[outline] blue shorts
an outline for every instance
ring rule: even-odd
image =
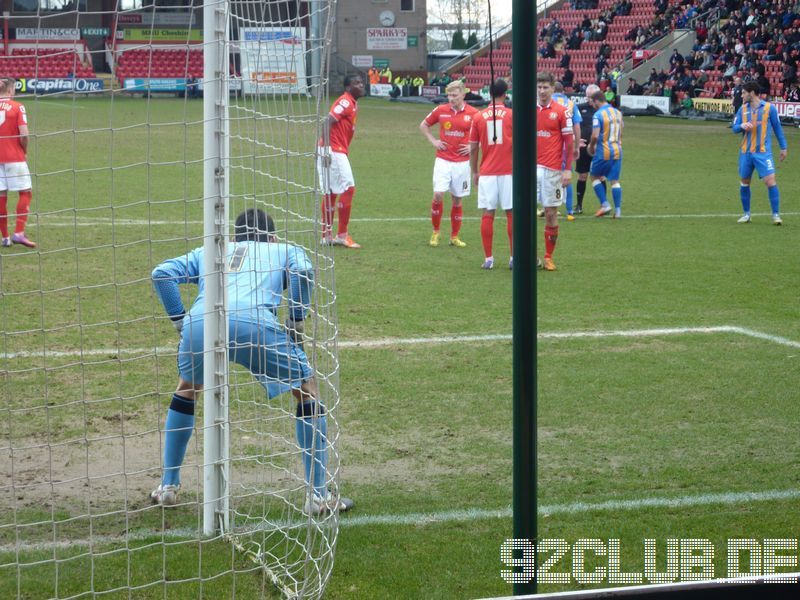
[[[620,179],[622,158],[616,159],[604,160],[595,155],[590,166],[590,176],[604,176],[611,181],[617,181]]]
[[[269,399],[290,390],[299,388],[303,381],[311,379],[312,373],[306,354],[300,346],[292,342],[283,328],[279,324],[266,321],[257,322],[230,319],[229,324],[229,360],[245,367],[254,375],[265,389]],[[203,318],[187,316],[184,323],[178,353],[178,368],[181,379],[196,384],[203,384]]]
[[[758,172],[759,178],[763,178],[771,174],[775,173],[775,164],[771,153],[757,153],[746,152],[740,153],[739,160],[739,174],[741,179],[750,179],[754,169]]]

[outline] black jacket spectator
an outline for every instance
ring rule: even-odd
[[[571,56],[565,51],[562,55],[559,65],[560,68],[566,69],[568,68],[570,64]]]
[[[566,68],[563,73],[561,81],[565,88],[569,88],[573,87],[575,74],[574,76],[573,71],[568,68]]]
[[[625,94],[632,95],[643,95],[644,91],[643,87],[639,84],[637,82],[634,78],[631,78],[629,82],[628,88]]]

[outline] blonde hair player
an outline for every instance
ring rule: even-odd
[[[445,193],[449,192],[452,200],[450,216],[451,226],[450,245],[460,248],[467,246],[459,237],[463,214],[462,199],[471,193],[469,160],[470,154],[469,133],[477,110],[465,102],[465,96],[469,91],[461,80],[447,84],[446,91],[448,102],[433,109],[420,124],[419,129],[436,151],[433,174],[433,198],[431,206],[431,219],[433,230],[429,243],[433,247],[439,246],[440,227],[443,211],[443,202]],[[431,128],[438,124],[439,134],[438,140],[432,135]]]

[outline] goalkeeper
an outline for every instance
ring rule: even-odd
[[[263,386],[269,399],[290,390],[297,400],[296,423],[297,443],[301,449],[308,492],[305,510],[310,514],[349,510],[353,504],[351,500],[334,496],[327,491],[327,424],[325,408],[318,400],[317,386],[302,345],[303,325],[309,306],[313,283],[313,268],[303,249],[275,240],[273,219],[261,210],[249,209],[237,216],[234,233],[235,243],[228,247],[226,265],[229,325],[229,359],[249,369]],[[152,275],[155,290],[168,315],[181,335],[178,354],[179,381],[166,418],[162,482],[151,494],[152,501],[168,506],[176,504],[180,481],[180,469],[194,425],[196,401],[202,389],[203,376],[204,282],[200,275],[204,259],[203,247],[167,261],[154,268]],[[196,284],[199,289],[192,308],[186,314],[178,284]],[[275,317],[287,289],[289,316],[284,329]]]

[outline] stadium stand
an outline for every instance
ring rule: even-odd
[[[763,94],[781,99],[791,84],[797,81],[797,70],[800,57],[800,6],[795,0],[749,2],[745,0],[629,0],[632,9],[625,15],[619,9],[624,0],[599,0],[596,8],[581,8],[580,0],[571,0],[539,20],[539,68],[554,71],[560,80],[565,72],[562,60],[565,52],[570,55],[569,68],[574,74],[572,87],[577,89],[589,83],[601,83],[601,71],[598,64],[598,53],[603,43],[608,45],[607,67],[609,71],[636,50],[645,48],[672,29],[694,29],[697,39],[693,51],[667,73],[659,73],[661,84],[679,100],[686,96],[709,98],[729,97],[734,76],[760,81]],[[599,20],[606,20],[606,32],[600,37],[596,34]]]
[[[10,55],[0,56],[0,76],[8,76],[18,78],[66,78],[72,76],[82,78],[92,78],[96,76],[91,63],[84,64],[80,56],[73,47],[43,47],[25,48],[13,48]]]
[[[119,56],[116,69],[116,75],[121,84],[125,78],[184,78],[188,77],[203,78],[203,54],[202,49],[195,50],[177,49],[146,49],[138,48],[123,51]]]
[[[464,67],[463,73],[467,87],[473,90],[476,90],[488,85],[491,81],[490,55],[487,51],[483,55],[476,58],[473,64]],[[509,77],[510,73],[512,52],[511,42],[506,41],[501,43],[498,48],[492,51],[492,58],[494,62],[495,77]]]

